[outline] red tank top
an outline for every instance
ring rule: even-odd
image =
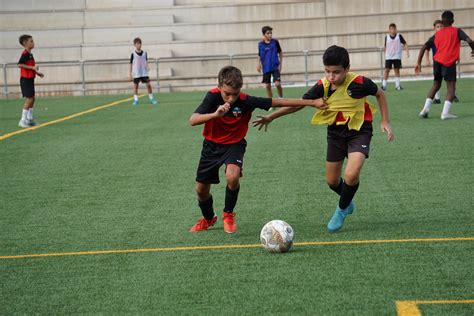
[[[449,27],[445,27],[436,33],[435,36],[434,41],[436,49],[436,54],[433,56],[434,60],[443,65],[448,67],[454,65],[459,58],[460,54],[460,40],[458,36],[458,28],[450,26]]]

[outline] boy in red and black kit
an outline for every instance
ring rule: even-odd
[[[37,125],[33,118],[33,108],[35,100],[35,96],[34,79],[37,73],[39,77],[43,78],[44,75],[39,71],[39,67],[36,66],[34,58],[31,52],[35,45],[32,36],[28,35],[22,35],[19,39],[20,44],[25,48],[21,55],[18,66],[21,70],[20,84],[23,97],[25,97],[25,102],[23,107],[21,119],[19,122],[19,127],[26,128]]]
[[[257,108],[268,110],[272,107],[314,106],[322,109],[326,107],[321,100],[277,99],[253,97],[241,92],[243,81],[241,71],[235,67],[227,66],[220,70],[218,77],[218,87],[209,91],[200,105],[189,119],[191,126],[205,124],[203,132],[204,140],[196,178],[196,188],[199,206],[203,215],[190,230],[192,232],[203,231],[216,224],[217,218],[214,212],[213,199],[210,192],[211,184],[219,184],[219,170],[222,165],[226,165],[225,171],[227,183],[223,217],[224,231],[228,233],[235,233],[237,226],[234,219],[235,215],[234,210],[239,193],[244,154],[246,149],[246,142],[245,138],[252,113]]]
[[[422,118],[428,118],[428,114],[436,92],[441,88],[442,79],[446,80],[447,92],[441,117],[442,120],[458,118],[456,116],[449,113],[453,101],[455,96],[456,76],[456,63],[459,59],[460,55],[460,40],[466,41],[470,46],[472,51],[470,56],[474,57],[474,42],[466,34],[463,30],[452,26],[454,22],[454,14],[450,11],[444,11],[442,15],[442,22],[444,27],[433,35],[421,48],[418,57],[417,64],[415,68],[415,72],[418,76],[421,72],[421,63],[425,50],[435,47],[436,53],[433,57],[433,62],[434,80],[432,88],[429,92],[423,108],[419,115]]]

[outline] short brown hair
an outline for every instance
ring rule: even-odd
[[[262,34],[265,35],[266,33],[266,32],[274,30],[273,29],[273,28],[269,26],[266,26],[262,27]]]
[[[19,43],[23,46],[25,42],[29,40],[29,39],[33,37],[31,35],[23,34],[25,35],[21,35],[19,38]]]
[[[137,37],[133,40],[133,44],[140,43],[141,45],[142,41],[141,38]]]
[[[434,27],[438,24],[442,24],[444,23],[440,20],[438,19],[433,22],[433,27]]]
[[[219,72],[218,77],[218,82],[219,86],[226,85],[231,87],[235,89],[240,89],[243,85],[243,80],[241,71],[237,68],[232,66],[227,66],[222,68]]]
[[[389,28],[393,28],[391,27],[396,28],[396,24],[395,23],[391,23],[390,25],[389,23]]]

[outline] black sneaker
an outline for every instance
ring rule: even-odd
[[[456,102],[460,102],[460,101],[456,95],[455,94],[453,101]]]
[[[427,119],[428,117],[428,113],[420,112],[419,115],[419,117],[423,119]]]
[[[440,104],[441,103],[440,99],[434,99],[433,102],[433,104]]]

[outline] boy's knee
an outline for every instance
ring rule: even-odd
[[[209,186],[204,185],[200,183],[197,183],[196,186],[196,192],[200,200],[207,200],[207,197],[208,199],[210,193],[210,189]]]
[[[232,190],[236,190],[239,186],[240,178],[240,170],[235,170],[226,172],[226,178],[228,187]]]
[[[239,186],[240,175],[228,175],[226,176],[227,182],[227,186],[232,190],[236,190]]]
[[[336,178],[338,179],[327,179],[326,181],[328,186],[331,187],[337,187],[339,185],[340,179],[341,178]]]
[[[277,88],[281,86],[281,85],[280,81],[275,81],[275,83],[274,83]]]
[[[348,171],[350,172],[345,172],[344,177],[344,182],[351,186],[353,186],[359,183],[359,176],[358,172],[352,172]]]

